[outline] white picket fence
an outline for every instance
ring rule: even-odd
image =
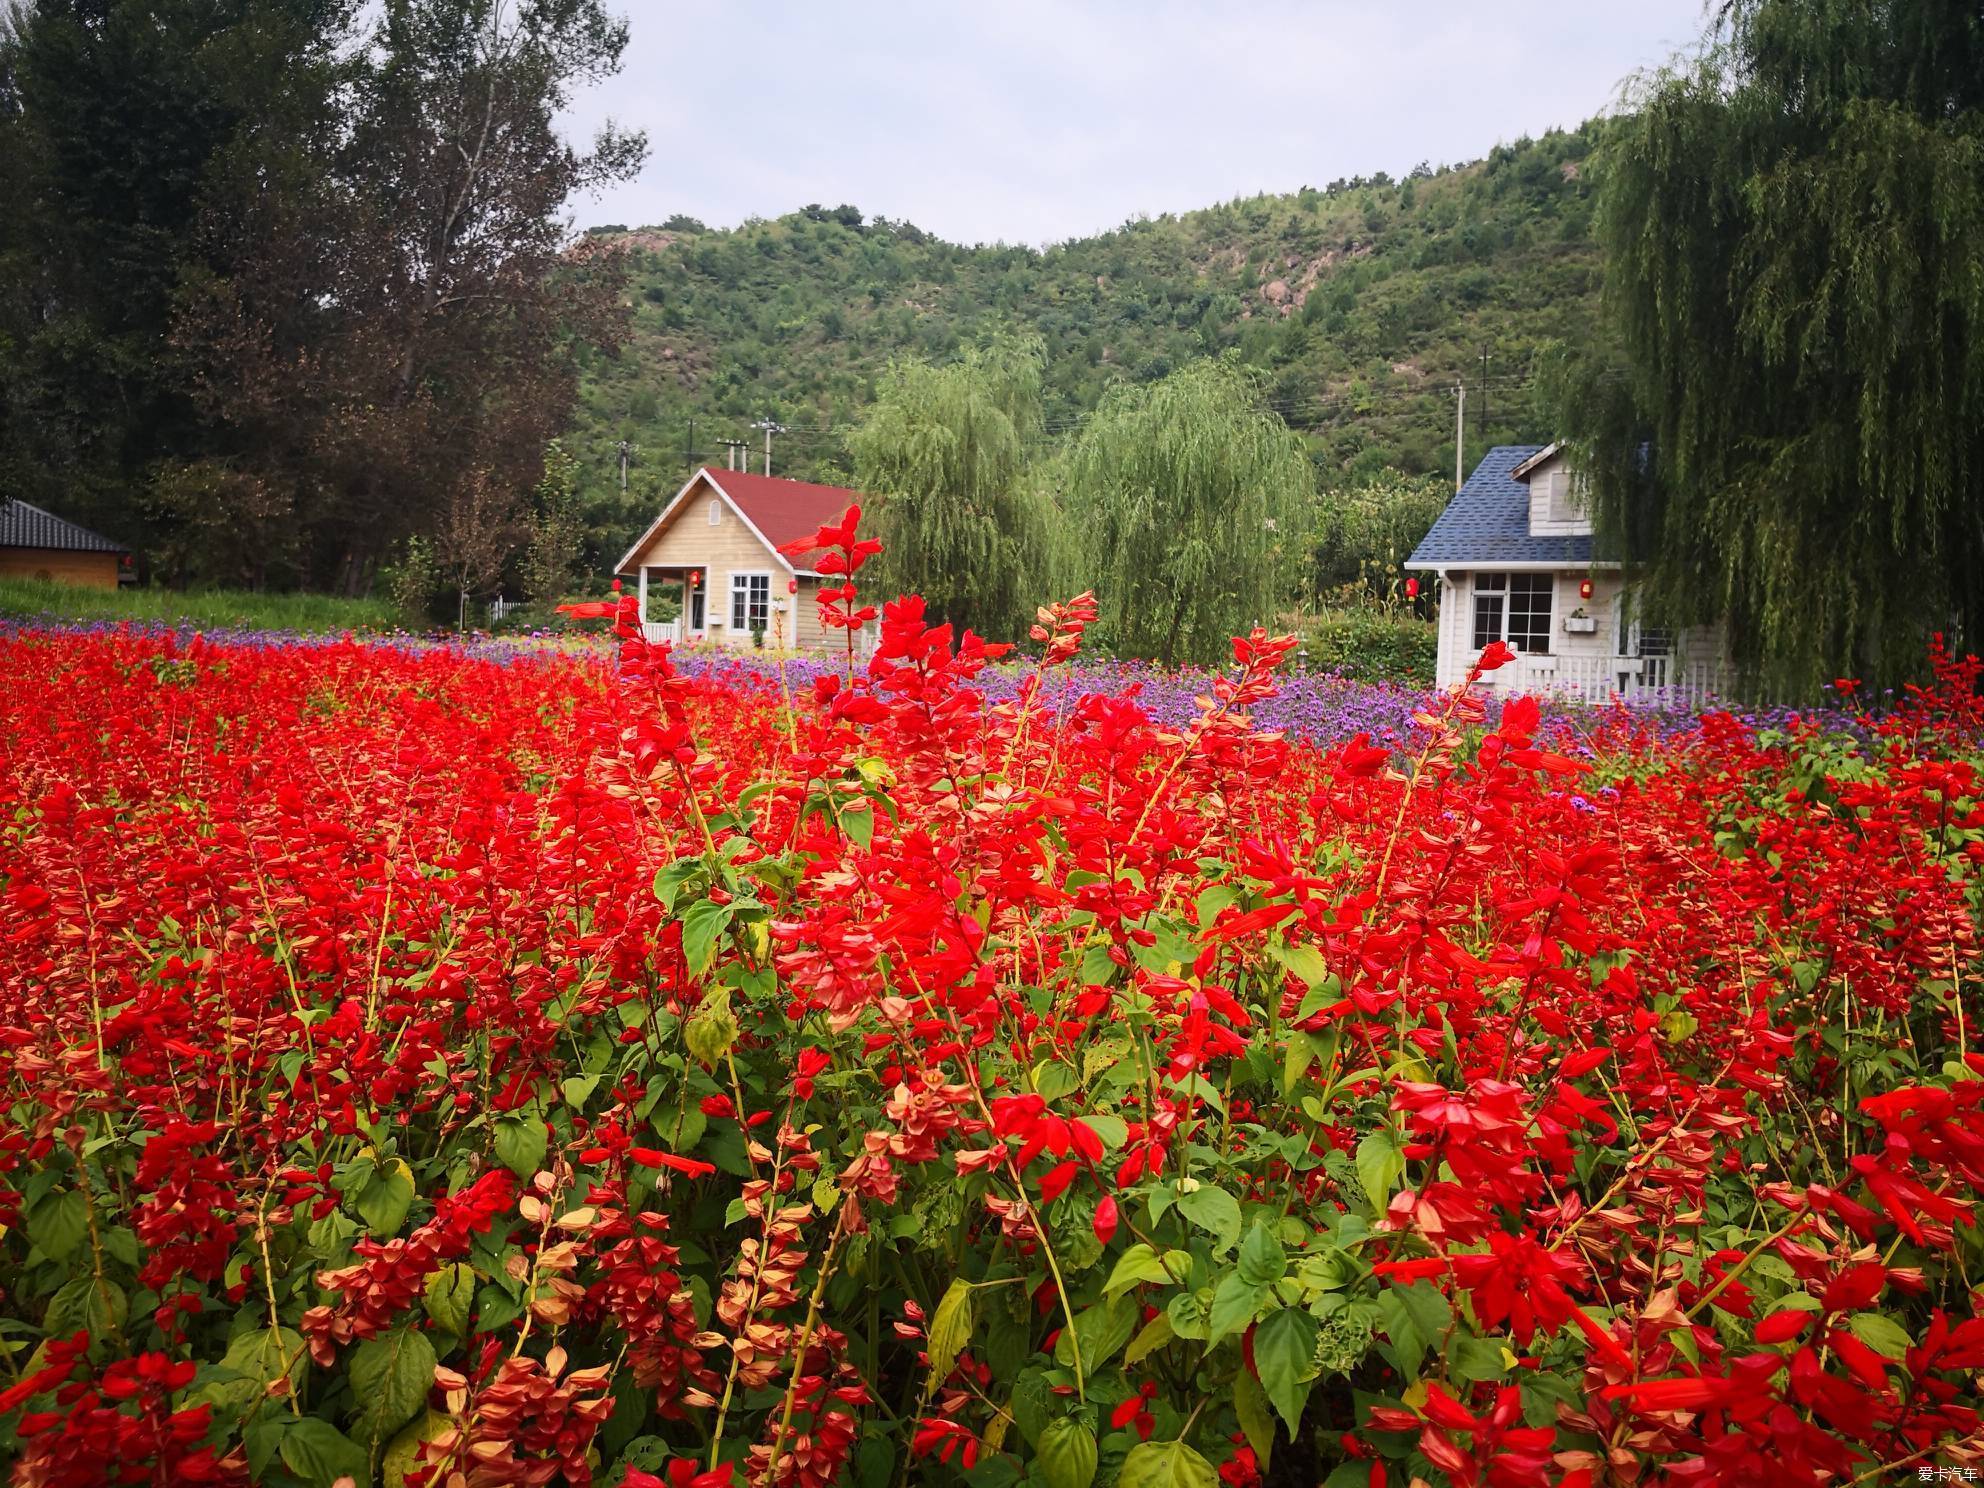
[[[1736,684],[1732,672],[1719,661],[1675,656],[1542,655],[1521,657],[1489,677],[1497,692],[1570,698],[1593,703],[1606,703],[1616,696],[1630,701],[1663,703],[1697,709],[1729,699]]]

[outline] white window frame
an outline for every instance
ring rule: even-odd
[[[759,628],[769,633],[771,616],[771,571],[733,571],[730,576],[730,595],[729,618],[732,631],[748,635]],[[760,581],[762,585],[762,617],[755,626],[751,621],[752,591]]]
[[[1467,616],[1470,634],[1470,649],[1477,653],[1488,644],[1500,639],[1523,655],[1549,655],[1556,616],[1556,574],[1522,570],[1478,572],[1471,576],[1470,605]],[[1514,584],[1517,580],[1542,582],[1547,592],[1549,607],[1543,628],[1544,644],[1538,649],[1528,649],[1511,638],[1509,623]],[[1494,619],[1487,627],[1485,641],[1481,602],[1485,599],[1494,600]]]
[[[707,514],[707,525],[713,527],[720,525],[722,517],[722,498],[713,497],[708,501]]]

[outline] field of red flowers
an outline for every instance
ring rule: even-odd
[[[1466,695],[1429,707],[1413,750],[1300,744],[1249,725],[1287,647],[1256,634],[1189,726],[1154,722],[1129,698],[1056,702],[1031,682],[996,704],[970,683],[992,647],[927,626],[915,600],[887,606],[875,661],[805,685],[689,677],[632,640],[616,666],[361,647],[255,648],[124,634],[0,638],[0,1452],[16,1485],[178,1484],[995,1486],[1875,1484],[1981,1468],[1984,1103],[1978,927],[1984,855],[1976,665],[1953,662],[1877,729],[1760,740],[1727,717],[1679,739],[1619,731],[1588,759],[1557,754],[1534,705],[1510,704],[1490,729]],[[1088,608],[1044,611],[1031,648],[1044,675],[1074,654]],[[848,529],[823,534],[848,570],[865,556]]]

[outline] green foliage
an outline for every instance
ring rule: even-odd
[[[540,607],[555,601],[566,593],[576,578],[581,536],[577,502],[579,471],[577,459],[555,439],[545,450],[543,474],[533,493],[533,507],[528,522],[528,538],[520,564],[520,577],[525,597]]]
[[[223,589],[172,590],[160,587],[126,587],[114,591],[15,578],[0,578],[0,617],[184,625],[204,629],[236,627],[318,633],[394,629],[397,618],[393,605],[378,599],[347,599],[320,594],[268,593]]]
[[[1058,546],[1052,539],[1055,512],[1028,469],[1028,446],[1040,425],[1043,348],[1038,338],[998,336],[943,366],[910,360],[892,365],[865,420],[848,441],[858,488],[877,497],[874,528],[885,544],[875,584],[883,593],[921,593],[934,615],[989,636],[1022,634],[1040,597],[1057,589],[1044,564]]]
[[[1328,608],[1317,616],[1303,619],[1300,631],[1309,670],[1333,673],[1363,681],[1397,682],[1425,687],[1433,682],[1437,658],[1437,631],[1435,625],[1402,606],[1355,605]]]
[[[431,541],[415,533],[406,539],[397,562],[382,573],[383,587],[395,612],[403,624],[415,629],[424,629],[434,621],[436,601],[445,586]]]
[[[1320,596],[1356,594],[1393,602],[1402,595],[1403,563],[1440,515],[1453,493],[1451,480],[1442,475],[1409,476],[1388,468],[1365,482],[1328,491],[1320,500],[1315,543],[1315,592]]]
[[[1921,0],[1871,7],[1852,0],[1734,0],[1699,57],[1648,82],[1602,152],[1601,236],[1615,355],[1574,360],[1556,395],[1591,481],[1602,529],[1647,569],[1650,595],[1681,624],[1727,616],[1738,653],[1792,685],[1845,673],[1892,677],[1920,657],[1923,632],[1984,622],[1984,529],[1977,521],[1979,480],[1984,480],[1984,256],[1984,32],[1973,8]]]
[[[1087,558],[1113,642],[1121,651],[1171,664],[1181,661],[1222,662],[1230,636],[1271,620],[1278,609],[1277,568],[1298,537],[1296,524],[1309,510],[1315,476],[1300,441],[1265,403],[1262,380],[1227,358],[1195,362],[1155,383],[1114,389],[1078,435],[1068,458],[1069,510],[1089,546]]]
[[[362,594],[405,536],[428,536],[475,599],[490,591],[523,540],[510,508],[524,501],[576,395],[576,344],[615,345],[620,293],[617,256],[567,255],[567,198],[637,169],[645,142],[608,128],[581,150],[558,127],[577,87],[616,71],[628,33],[599,0],[399,0],[385,7],[344,0],[52,0],[18,8],[0,37],[0,371],[0,485],[113,534],[174,583],[305,584]]]
[[[1452,472],[1453,381],[1481,377],[1485,350],[1494,385],[1485,400],[1470,386],[1467,453],[1470,463],[1491,443],[1546,437],[1550,431],[1526,384],[1535,351],[1553,339],[1586,340],[1596,316],[1597,256],[1590,239],[1591,188],[1582,167],[1601,130],[1596,123],[1495,148],[1486,159],[1398,184],[1358,180],[1131,221],[1116,230],[1046,248],[948,244],[907,223],[872,217],[858,226],[801,212],[714,232],[687,218],[595,241],[618,246],[630,268],[630,336],[620,355],[589,354],[569,446],[583,463],[592,559],[615,556],[698,462],[723,457],[718,441],[770,413],[790,428],[777,442],[778,473],[832,479],[847,432],[903,357],[942,362],[1001,328],[1018,327],[1044,345],[1039,442],[1052,446],[1114,385],[1151,381],[1199,357],[1230,352],[1265,375],[1268,401],[1305,435],[1331,484],[1357,482],[1390,466],[1414,475]],[[617,443],[635,443],[637,501],[619,498]]]

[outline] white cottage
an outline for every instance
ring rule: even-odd
[[[1501,639],[1518,653],[1517,661],[1487,676],[1487,684],[1499,692],[1568,695],[1592,701],[1652,695],[1697,705],[1725,691],[1732,679],[1720,627],[1669,629],[1639,614],[1618,563],[1595,556],[1592,528],[1576,478],[1558,444],[1496,447],[1490,450],[1407,561],[1406,569],[1435,575],[1440,586],[1436,683],[1443,688],[1461,683],[1486,644]]]

